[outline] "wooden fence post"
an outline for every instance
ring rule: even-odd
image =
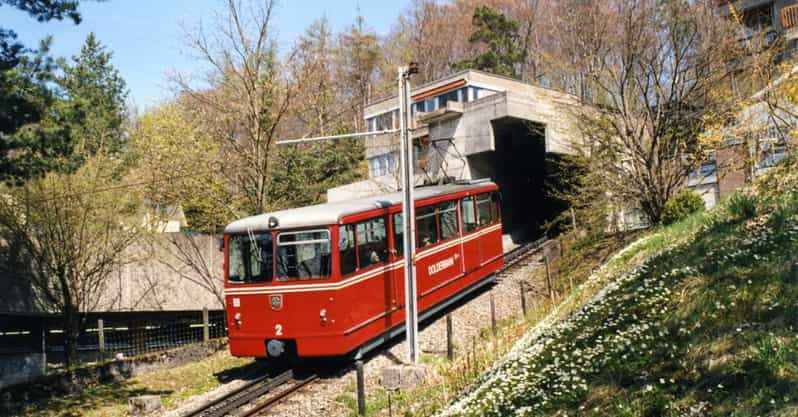
[[[526,317],[527,315],[527,306],[525,292],[525,282],[523,281],[519,281],[520,294],[521,300],[521,307],[523,316]]]
[[[208,342],[210,338],[209,329],[209,315],[208,308],[204,307],[202,312],[203,328],[203,340],[204,342]]]
[[[366,399],[365,392],[364,369],[362,360],[357,360],[356,363],[357,397],[358,409],[358,415],[365,416],[366,414]]]
[[[497,334],[497,324],[496,317],[495,304],[494,295],[492,291],[490,291],[490,302],[491,318],[491,322],[492,330],[494,338],[496,338]]]
[[[472,336],[472,346],[473,366],[473,375],[476,376],[478,375],[478,369],[476,353],[476,336]]]
[[[555,301],[555,297],[554,290],[552,285],[552,281],[551,277],[549,260],[548,256],[544,256],[545,269],[546,275],[546,279],[547,287],[551,301],[552,301],[553,304]]]
[[[570,209],[571,218],[572,222],[573,231],[575,235],[578,234],[578,230],[576,222],[575,212],[572,206]]]
[[[104,324],[104,320],[101,318],[97,320],[98,338],[98,348],[100,359],[102,361],[105,357],[105,345]]]
[[[453,360],[454,356],[453,330],[453,325],[452,321],[451,314],[446,314],[446,326],[447,348],[447,358],[449,361]]]
[[[47,345],[46,339],[48,332],[48,326],[46,320],[40,317],[39,322],[41,329],[41,343],[42,365],[42,375],[47,375]]]

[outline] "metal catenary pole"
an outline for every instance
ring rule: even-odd
[[[415,364],[419,363],[419,353],[417,336],[418,332],[418,321],[415,264],[415,243],[414,200],[413,189],[414,183],[412,138],[410,132],[411,117],[409,104],[411,103],[410,97],[409,78],[412,72],[409,67],[400,67],[398,71],[398,91],[400,118],[400,156],[403,197],[402,211],[403,215],[403,245],[405,280],[406,339],[408,347],[408,361]]]

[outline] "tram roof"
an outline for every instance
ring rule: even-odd
[[[224,233],[243,233],[269,230],[268,219],[274,216],[278,221],[278,229],[287,229],[338,224],[343,217],[379,208],[387,208],[401,203],[402,192],[389,193],[351,200],[314,205],[266,213],[240,219],[229,224],[225,229]],[[479,182],[459,183],[436,186],[417,187],[414,191],[414,197],[416,201],[495,185],[492,181],[480,181]]]

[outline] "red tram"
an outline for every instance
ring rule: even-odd
[[[257,215],[232,222],[225,230],[224,247],[225,293],[230,349],[234,356],[275,358],[288,355],[300,357],[358,355],[404,331],[404,270],[403,266],[401,194],[394,193],[349,201],[323,204]],[[417,188],[415,193],[417,280],[419,319],[424,319],[494,279],[494,272],[503,265],[502,230],[498,188],[494,183],[484,181]]]

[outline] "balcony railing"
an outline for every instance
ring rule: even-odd
[[[798,26],[798,4],[795,4],[782,8],[781,13],[782,24],[785,29],[789,29]]]

